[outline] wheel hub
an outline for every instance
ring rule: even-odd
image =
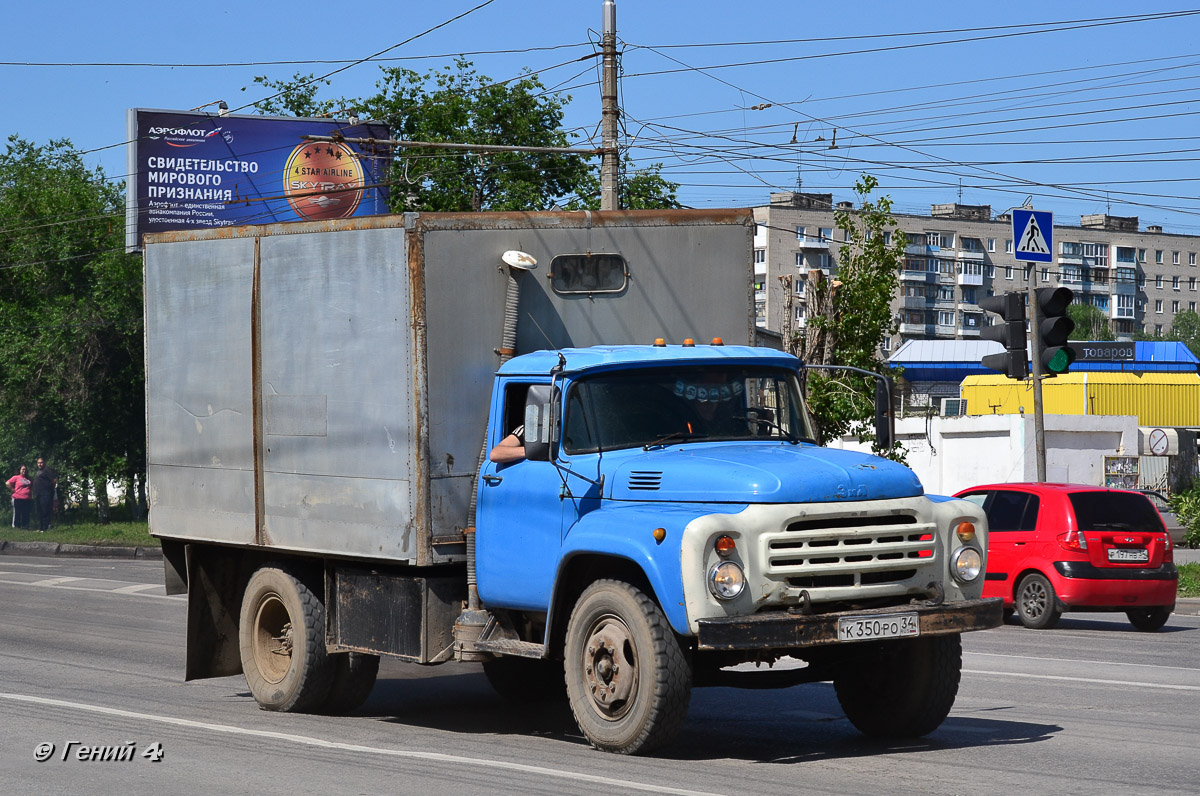
[[[631,703],[631,697],[636,693],[637,679],[636,661],[633,656],[633,644],[628,629],[618,620],[610,617],[601,620],[592,628],[584,653],[583,666],[585,681],[593,705],[602,716],[614,720],[621,718],[627,711]]]

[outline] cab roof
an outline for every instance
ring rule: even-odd
[[[688,364],[703,361],[723,360],[731,364],[736,362],[766,364],[795,368],[799,362],[796,357],[775,349],[735,345],[697,345],[693,346],[673,345],[660,346],[638,345],[622,345],[563,349],[558,351],[544,350],[517,356],[502,365],[498,372],[505,375],[522,374],[547,374],[560,363],[560,355],[565,362],[563,372],[572,373],[597,368],[627,365]]]

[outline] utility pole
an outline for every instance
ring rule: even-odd
[[[619,113],[617,90],[616,15],[616,0],[604,0],[602,12],[603,20],[601,45],[602,53],[602,127],[601,210],[614,210],[619,208],[618,183],[619,156],[617,141]]]
[[[1029,261],[1026,266],[1028,309],[1030,324],[1030,356],[1034,395],[1034,420],[1036,471],[1038,483],[1046,482],[1046,453],[1043,410],[1043,398],[1040,324],[1041,320],[1036,287],[1037,268],[1035,263]]]

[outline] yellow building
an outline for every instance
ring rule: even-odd
[[[1116,415],[1137,416],[1139,426],[1174,427],[1200,427],[1200,374],[1180,372],[1156,372],[1138,373],[1107,371],[1083,371],[1043,380],[1043,410],[1045,414],[1082,415]],[[1031,379],[1016,381],[1000,375],[975,375],[966,377],[962,382],[961,395],[967,402],[967,413],[971,415],[1033,413],[1033,384]]]

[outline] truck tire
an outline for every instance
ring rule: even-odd
[[[1172,607],[1160,606],[1156,607],[1129,609],[1125,612],[1128,619],[1135,629],[1145,632],[1152,632],[1161,629],[1167,622],[1172,612]]]
[[[329,693],[332,682],[333,663],[326,651],[324,636],[325,622],[324,606],[319,596],[284,567],[268,566],[256,571],[247,583],[240,614],[239,637],[241,659],[246,680],[252,694],[262,709],[286,712],[304,712],[318,709]]]
[[[1025,576],[1019,583],[1015,600],[1018,616],[1025,627],[1033,629],[1050,629],[1056,625],[1062,614],[1062,607],[1048,579],[1041,574],[1032,573]]]
[[[485,675],[493,689],[503,698],[515,704],[528,704],[565,700],[565,695],[563,662],[552,659],[535,659],[507,656],[486,661],[482,664]]]
[[[671,742],[680,731],[687,714],[691,688],[691,670],[688,656],[656,603],[638,588],[620,581],[602,580],[592,584],[581,594],[570,616],[565,639],[565,675],[567,695],[578,726],[596,749],[622,754],[648,753]]]
[[[331,654],[333,670],[331,687],[322,705],[321,712],[332,715],[342,715],[354,711],[366,701],[374,687],[377,677],[380,659],[377,655],[353,652]]]
[[[926,735],[938,728],[950,712],[956,698],[961,672],[961,643],[959,633],[864,644],[862,654],[856,655],[834,680],[836,695],[848,719],[861,732],[869,737],[892,738],[914,738]]]

